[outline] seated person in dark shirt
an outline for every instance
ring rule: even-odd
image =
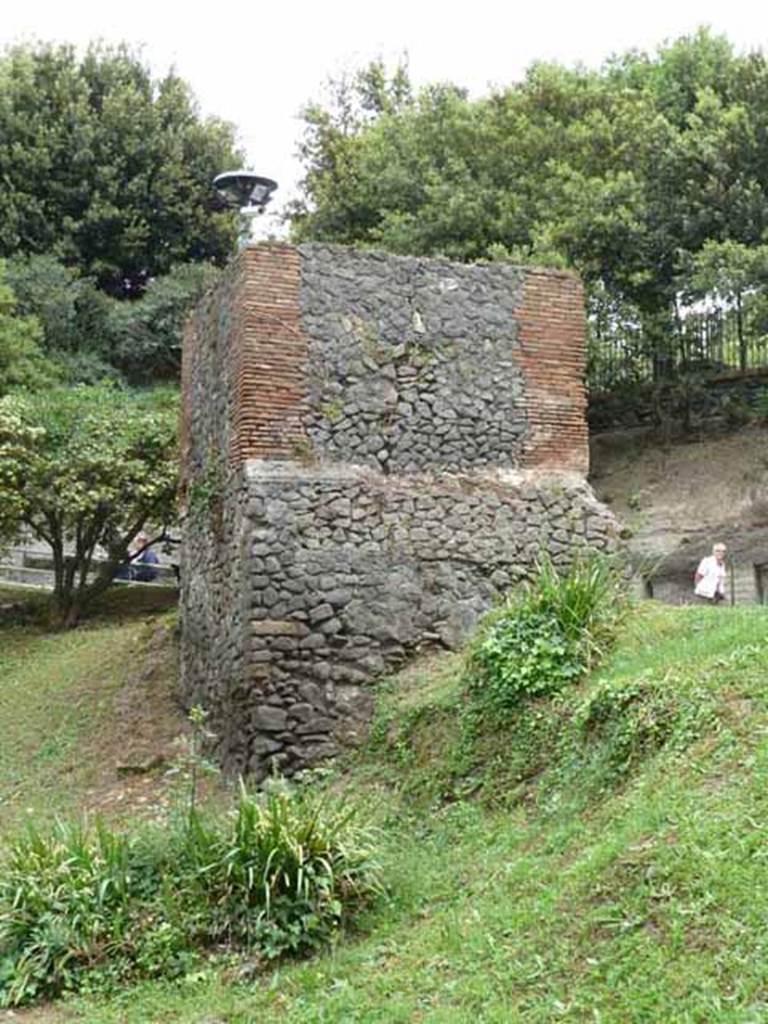
[[[133,559],[131,566],[133,579],[142,582],[151,582],[157,578],[157,570],[152,567],[159,564],[158,556],[147,546],[149,539],[146,534],[140,533],[135,540],[135,547],[140,552],[137,557]]]
[[[133,572],[131,564],[128,562],[124,562],[119,566],[112,579],[125,580],[131,580],[133,577]]]

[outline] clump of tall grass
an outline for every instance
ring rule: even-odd
[[[539,557],[532,576],[485,618],[468,652],[467,675],[469,693],[484,703],[497,709],[514,708],[525,698],[554,694],[583,676],[604,654],[613,641],[617,624],[625,604],[625,588],[620,566],[616,559],[601,553],[579,553],[575,555],[567,568],[559,570],[547,553]]]
[[[279,792],[257,797],[242,790],[232,812],[215,819],[195,809],[167,829],[118,834],[101,824],[91,828],[59,823],[46,835],[31,825],[23,835],[9,843],[0,864],[0,1006],[15,1006],[81,989],[142,977],[172,977],[184,973],[203,953],[213,950],[246,950],[265,959],[310,950],[327,942],[340,926],[380,890],[372,836],[349,811],[299,793]]]

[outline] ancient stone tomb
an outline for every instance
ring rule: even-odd
[[[183,448],[182,665],[185,699],[209,709],[218,758],[230,769],[261,777],[274,768],[289,772],[314,763],[362,737],[370,714],[372,681],[428,645],[455,646],[483,612],[522,577],[542,546],[561,562],[579,545],[612,546],[616,527],[586,485],[587,439],[583,383],[585,326],[581,285],[572,274],[500,265],[457,265],[446,261],[396,257],[323,245],[269,245],[246,247],[189,321],[183,357]]]

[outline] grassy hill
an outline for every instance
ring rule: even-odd
[[[630,614],[617,647],[601,669],[566,697],[542,699],[504,720],[473,720],[462,699],[457,656],[432,656],[382,685],[371,743],[336,772],[329,785],[352,795],[381,829],[381,857],[389,894],[330,952],[302,963],[237,964],[195,972],[177,984],[148,983],[108,998],[83,998],[14,1015],[21,1022],[245,1024],[249,1022],[448,1022],[756,1024],[768,1018],[768,616],[760,609],[673,609],[648,604]],[[5,626],[0,634],[0,810],[6,827],[18,821],[22,808],[93,806],[93,793],[101,791],[91,758],[126,734],[115,710],[144,672],[153,673],[158,691],[173,689],[165,612],[144,609],[134,618],[122,611],[73,634],[50,636],[33,624]]]
[[[123,805],[134,810],[156,790],[156,778],[145,771],[119,778],[118,767],[128,771],[142,767],[154,758],[159,762],[173,757],[172,743],[184,726],[178,707],[176,654],[171,639],[174,617],[175,592],[161,588],[123,588],[110,595],[99,614],[80,629],[66,633],[50,632],[45,625],[44,593],[0,586],[0,827],[4,832],[29,816],[38,823],[53,815],[73,811],[120,811]]]

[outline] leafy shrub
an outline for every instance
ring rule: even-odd
[[[194,811],[170,829],[133,835],[116,833],[101,825],[92,830],[60,823],[47,837],[33,828],[11,843],[0,867],[0,1005],[13,1006],[87,987],[97,987],[135,977],[174,976],[184,972],[205,949],[244,949],[266,958],[311,949],[328,940],[348,915],[379,891],[371,837],[355,822],[351,811],[329,808],[315,798],[282,792],[258,798],[243,791],[233,812],[216,820]]]
[[[514,601],[488,630],[483,640],[473,651],[471,686],[473,691],[482,695],[486,701],[498,707],[514,706],[522,697],[539,696],[556,692],[569,682],[579,679],[584,669],[578,645],[567,638],[557,620]]]
[[[578,554],[567,570],[561,572],[546,555],[539,559],[533,577],[486,618],[468,655],[469,692],[483,702],[499,709],[515,707],[523,698],[554,694],[578,679],[601,656],[612,640],[623,603],[623,587],[617,563],[607,556]]]
[[[715,725],[716,719],[711,692],[692,685],[668,670],[662,676],[650,672],[629,680],[603,680],[574,711],[573,718],[574,733],[585,753],[589,750],[601,778],[608,782],[625,776],[639,763],[665,747],[684,749]]]
[[[728,427],[740,427],[750,422],[755,416],[754,411],[744,396],[736,393],[726,393],[722,398],[719,404],[719,411]]]
[[[762,386],[755,397],[754,403],[755,415],[758,421],[762,423],[768,422],[768,388]]]

